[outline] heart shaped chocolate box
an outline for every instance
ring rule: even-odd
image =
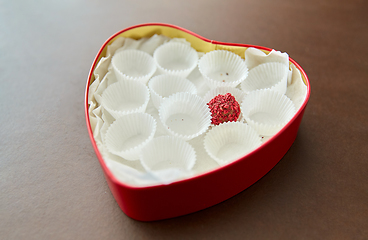
[[[310,95],[310,87],[308,79],[302,68],[286,54],[264,47],[242,44],[224,43],[206,39],[185,29],[168,24],[150,23],[130,27],[115,34],[104,43],[93,62],[87,82],[85,98],[85,113],[90,138],[110,189],[121,209],[132,218],[143,221],[151,221],[174,217],[198,211],[224,201],[252,185],[273,168],[284,156],[294,141]],[[219,121],[229,116],[230,121],[217,125]],[[116,102],[124,102],[125,106],[119,106]]]

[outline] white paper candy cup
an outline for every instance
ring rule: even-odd
[[[209,156],[215,160],[219,165],[224,165],[231,162],[236,160],[250,152],[256,148],[261,145],[261,139],[259,135],[253,128],[248,125],[244,123],[236,122],[227,122],[214,127],[205,135],[204,141],[204,147]]]
[[[168,42],[158,47],[155,51],[153,56],[158,68],[159,72],[163,74],[169,74],[179,76],[184,78],[188,76],[198,64],[198,55],[196,51],[191,47],[185,44],[178,42]]]
[[[157,124],[154,118],[150,114],[144,113],[132,113],[124,116],[118,119],[111,124],[106,133],[105,139],[105,143],[107,148],[110,152],[123,158],[130,161],[134,160],[138,160],[142,148],[151,140],[152,140],[155,133]]]
[[[180,92],[188,92],[193,94],[197,94],[197,90],[194,84],[187,79],[174,75],[164,74],[153,77],[148,84],[151,94],[151,96],[154,106],[158,109],[160,105],[164,100],[166,98],[175,93]]]
[[[165,129],[172,135],[181,138],[185,140],[189,140],[198,136],[202,134],[207,130],[211,123],[211,115],[210,111],[208,107],[202,98],[196,95],[189,93],[185,93],[181,92],[172,95],[163,101],[159,108],[159,113],[160,119]]]
[[[112,84],[103,92],[102,96],[102,100],[101,105],[116,119],[124,115],[137,112],[145,112],[148,103],[150,98],[149,90],[147,86],[140,82],[136,81],[129,80],[121,81],[116,83]]]
[[[147,53],[139,50],[133,49],[125,50],[116,53],[113,57],[111,63],[115,73],[118,80],[122,81],[123,80],[132,80],[139,81],[146,84],[147,82],[155,72],[157,68],[155,62],[151,56]]]
[[[140,157],[141,162],[146,171],[151,173],[160,179],[165,182],[172,180],[172,178],[178,178],[182,177],[191,173],[191,170],[195,164],[196,160],[196,154],[194,148],[190,144],[179,138],[171,136],[162,136],[152,140],[142,149]],[[174,173],[176,174],[169,174]]]
[[[217,50],[206,53],[199,61],[198,66],[201,73],[206,81],[207,85],[211,88],[223,86],[228,87],[235,87],[243,81],[248,75],[248,70],[247,66],[245,62],[241,57],[234,53],[229,51],[223,50]]]
[[[272,90],[268,89],[260,90],[253,91],[246,95],[242,103],[241,108],[244,117],[247,123],[255,129],[260,135],[267,136],[271,136],[280,130],[294,115],[296,111],[293,102],[289,98],[284,95]]]
[[[270,62],[268,63],[264,63],[257,66],[250,70],[248,76],[241,84],[241,88],[244,92],[248,93],[255,90],[264,89],[269,89],[277,91],[285,95],[287,87],[288,67],[284,64],[276,62]]]

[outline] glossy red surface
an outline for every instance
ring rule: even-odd
[[[309,99],[310,91],[309,81],[303,69],[292,59],[289,60],[299,69],[305,80],[307,85],[307,95],[300,109],[287,125],[261,146],[247,155],[227,165],[206,173],[184,180],[167,185],[163,185],[147,187],[133,187],[120,182],[114,177],[107,167],[99,151],[95,142],[89,120],[88,109],[88,92],[92,74],[104,47],[116,36],[128,30],[145,26],[165,26],[175,28],[181,31],[184,31],[205,41],[215,44],[243,47],[254,47],[264,50],[271,51],[271,49],[253,45],[225,43],[208,40],[185,29],[173,25],[158,23],[151,23],[133,26],[123,30],[115,34],[106,41],[98,53],[92,65],[88,78],[85,97],[85,113],[89,135],[93,146],[102,168],[111,191],[120,207],[126,214],[132,218],[143,221],[150,221],[164,219],[178,216],[194,212],[212,206],[225,200],[237,194],[252,185],[266,174],[281,160],[293,143],[296,137],[300,123],[302,119],[306,105]]]

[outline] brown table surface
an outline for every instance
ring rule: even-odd
[[[368,7],[366,0],[315,0],[305,1],[277,0],[209,1],[188,0],[180,2],[172,1],[1,1],[0,6],[0,158],[0,239],[9,239],[368,239]],[[304,68],[311,82],[311,96],[295,142],[285,156],[266,176],[249,188],[230,199],[205,210],[177,218],[147,223],[131,219],[120,210],[107,185],[87,132],[84,114],[84,93],[87,76],[93,60],[103,42],[114,33],[129,26],[147,22],[162,22],[178,25],[208,38],[225,42],[246,43],[269,47],[286,52]]]

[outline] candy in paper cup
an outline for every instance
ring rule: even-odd
[[[190,144],[183,140],[179,138],[172,136],[160,136],[162,137],[155,138],[146,145],[141,151],[140,160],[142,164],[146,171],[151,173],[162,181],[167,183],[175,179],[181,178],[190,175],[192,169],[195,164],[196,160],[196,154],[194,148]]]
[[[165,129],[172,135],[181,138],[185,140],[189,140],[198,136],[202,134],[207,130],[211,123],[211,114],[206,104],[202,98],[194,94],[188,93],[180,92],[172,95],[163,101],[159,108],[159,116],[162,123]]]
[[[235,87],[243,81],[248,75],[248,69],[246,64],[244,60],[238,55],[232,52],[224,50],[217,50],[206,53],[199,61],[198,67],[205,80],[207,84],[210,88],[223,87]]]
[[[236,88],[232,87],[218,87],[208,91],[204,96],[203,98],[206,103],[210,102],[213,98],[219,95],[225,95],[226,93],[230,93],[231,95],[235,97],[236,100],[240,105],[243,99],[246,94],[242,91]]]
[[[155,51],[153,56],[158,68],[159,72],[162,74],[169,74],[178,76],[186,78],[193,70],[197,66],[198,62],[198,54],[193,48],[186,44],[178,42],[168,42],[158,47]]]
[[[211,123],[214,125],[218,125],[225,122],[229,122],[238,121],[241,117],[241,110],[240,105],[233,95],[229,93],[227,93],[223,95],[220,94],[215,97],[207,103],[211,113]]]
[[[236,160],[244,156],[261,145],[261,138],[257,132],[253,128],[248,125],[244,123],[236,122],[227,122],[214,127],[205,135],[204,141],[204,147],[209,156],[215,160],[219,165],[224,165],[231,162]]]
[[[194,84],[189,80],[179,76],[172,75],[166,74],[162,74],[164,75],[159,75],[154,77],[150,80],[148,84],[150,91],[153,104],[158,109],[160,105],[164,100],[166,98],[175,93],[180,92],[188,92],[193,94],[197,94],[197,90]]]
[[[137,112],[145,112],[148,103],[150,98],[149,88],[142,83],[138,81],[128,80],[124,80],[112,84],[106,88],[102,95],[102,99],[101,103],[104,108],[116,119],[124,115]]]
[[[154,59],[146,52],[134,49],[127,49],[129,50],[118,51],[113,57],[111,63],[114,70],[116,76],[118,80],[122,81],[123,80],[132,80],[139,81],[146,84],[147,82],[156,71],[157,68]]]
[[[125,115],[119,118],[112,123],[108,129],[105,136],[105,143],[107,148],[111,153],[119,156],[127,160],[138,160],[141,150],[149,141],[153,139],[156,130],[157,124],[154,118],[150,114],[146,113],[134,113]]]
[[[250,70],[248,77],[240,84],[241,88],[244,92],[248,93],[255,90],[264,89],[269,89],[277,91],[282,94],[286,93],[287,86],[288,68],[285,64],[276,62],[267,62],[269,63],[264,63],[257,66]]]
[[[277,132],[286,125],[289,120],[294,116],[296,112],[295,107],[292,101],[287,97],[279,92],[268,89],[263,89],[250,92],[243,100],[241,107],[242,112],[243,116],[247,123],[255,129],[260,135],[267,136],[271,136]]]

